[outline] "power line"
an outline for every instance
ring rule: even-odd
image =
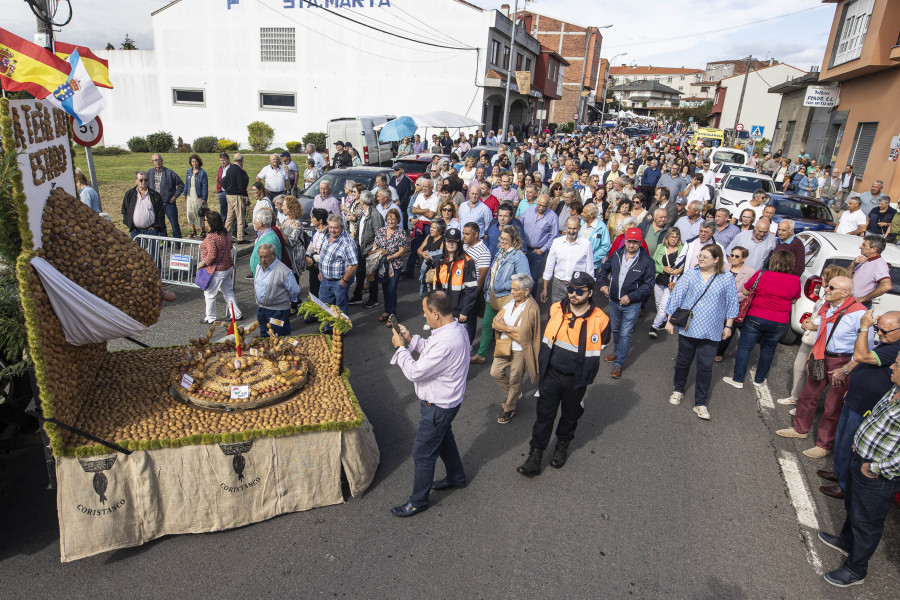
[[[429,24],[410,14],[399,6],[395,4],[391,8],[396,9],[405,14],[415,21],[421,24],[432,31],[456,43],[464,44],[466,43],[453,37],[447,33],[439,30],[433,27]],[[379,10],[386,12],[386,7],[379,7]],[[406,23],[412,25],[409,21],[401,18]]]

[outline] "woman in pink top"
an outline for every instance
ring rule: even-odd
[[[750,353],[756,344],[760,342],[760,353],[753,385],[759,386],[763,384],[773,359],[777,345],[789,323],[792,302],[800,297],[800,276],[793,275],[794,255],[786,250],[777,250],[772,253],[768,271],[760,271],[743,284],[748,293],[757,284],[747,315],[743,323],[736,357],[733,377],[726,377],[722,380],[738,389],[742,388],[748,365]]]

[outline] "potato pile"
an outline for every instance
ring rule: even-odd
[[[148,326],[158,322],[161,309],[160,297],[161,279],[152,258],[126,235],[82,203],[61,189],[51,192],[44,211],[41,237],[43,246],[38,253],[64,275],[82,287],[113,305],[141,323]]]
[[[267,435],[287,435],[311,430],[352,428],[362,423],[362,415],[343,380],[330,374],[331,352],[323,335],[296,337],[301,351],[309,362],[309,378],[303,388],[284,402],[255,410],[218,412],[197,408],[175,399],[169,392],[172,371],[186,358],[186,348],[157,348],[105,354],[99,376],[85,392],[83,404],[56,402],[56,417],[64,422],[131,449],[142,449],[216,442],[216,434],[255,432],[251,437]],[[61,434],[68,454],[80,447],[94,447],[95,443],[63,430]]]

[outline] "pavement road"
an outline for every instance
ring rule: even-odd
[[[692,386],[682,406],[669,405],[676,340],[664,335],[655,342],[646,335],[650,314],[641,319],[622,380],[609,379],[606,364],[588,391],[570,459],[561,471],[547,466],[540,476],[529,480],[514,471],[526,456],[534,411],[533,385],[528,386],[518,414],[508,425],[496,424],[501,396],[486,366],[472,366],[466,399],[453,427],[470,483],[465,489],[433,493],[431,510],[410,519],[393,518],[390,508],[407,500],[412,481],[411,449],[419,411],[412,386],[390,362],[390,334],[376,318],[381,308],[350,307],[355,326],[344,348],[354,390],[374,428],[382,458],[373,486],[362,496],[340,505],[291,514],[226,532],[165,537],[136,548],[116,551],[67,564],[60,564],[54,492],[48,489],[40,446],[0,457],[0,578],[5,598],[113,597],[122,598],[210,597],[249,598],[582,598],[765,599],[896,598],[900,583],[900,510],[894,509],[864,585],[841,591],[823,581],[821,574],[840,565],[843,557],[815,540],[815,526],[837,532],[844,517],[843,504],[820,495],[815,470],[829,465],[800,455],[809,443],[777,438],[772,431],[790,424],[787,409],[770,402],[786,392],[795,347],[779,347],[767,390],[734,390],[720,380],[730,372],[731,360],[715,366],[710,422],[700,421],[691,410]],[[202,296],[198,289],[174,288],[179,300],[164,308],[161,321],[141,340],[154,345],[181,344],[204,333]],[[424,322],[413,283],[403,281],[398,318],[416,332]],[[236,294],[245,315],[252,315],[254,306],[246,258],[240,259]],[[310,332],[314,328],[294,318],[294,332]],[[115,342],[113,348],[133,347],[128,342]]]

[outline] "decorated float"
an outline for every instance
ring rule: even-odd
[[[19,155],[15,198],[23,249],[16,266],[45,427],[55,461],[61,561],[69,561],[119,548],[135,546],[164,535],[215,531],[246,525],[286,513],[339,503],[368,489],[380,460],[372,429],[360,407],[343,364],[342,337],[353,325],[337,308],[305,303],[304,309],[326,321],[334,333],[268,338],[252,337],[254,326],[236,327],[234,341],[213,342],[216,327],[189,345],[110,352],[106,341],[145,332],[160,318],[162,283],[153,258],[109,222],[76,199],[67,115],[40,100],[1,100],[3,148]]]

